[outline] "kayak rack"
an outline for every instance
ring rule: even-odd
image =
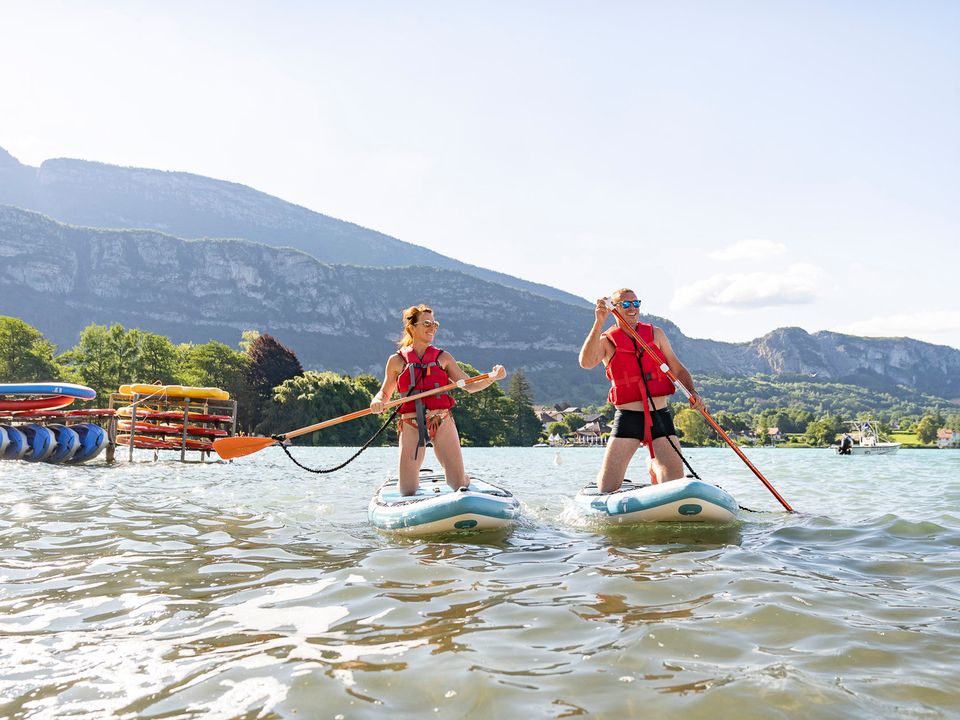
[[[212,441],[218,438],[235,436],[237,420],[237,404],[234,400],[166,395],[158,392],[144,393],[137,392],[125,393],[116,392],[109,396],[109,408],[117,411],[110,423],[114,446],[108,449],[107,462],[113,462],[113,452],[116,445],[129,448],[128,460],[133,463],[134,449],[153,449],[157,458],[159,451],[179,452],[179,462],[192,463],[220,462],[213,452]],[[188,459],[188,453],[198,453],[199,459]]]

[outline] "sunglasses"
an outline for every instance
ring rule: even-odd
[[[625,309],[630,307],[639,308],[641,304],[641,300],[626,300],[624,301],[619,301],[613,304],[619,306]]]
[[[428,329],[434,328],[439,329],[440,325],[439,321],[431,320],[422,320],[415,324],[419,326],[421,325]]]

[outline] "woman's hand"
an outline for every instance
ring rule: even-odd
[[[374,395],[371,401],[370,406],[371,411],[375,414],[379,414],[383,412],[383,407],[384,403],[381,393],[376,393],[378,394]]]
[[[501,365],[495,365],[492,369],[489,374],[491,380],[491,384],[496,381],[502,380],[506,376],[506,372],[505,368]]]

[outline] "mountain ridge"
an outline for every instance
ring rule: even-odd
[[[45,160],[37,169],[23,164],[0,146],[0,203],[34,210],[65,223],[82,226],[121,229],[154,229],[186,239],[229,237],[245,238],[277,247],[292,247],[306,252],[324,262],[370,266],[419,264],[461,270],[467,274],[570,304],[587,306],[587,300],[562,290],[470,264],[356,224],[327,216],[239,183],[215,179],[188,172],[117,166],[94,161],[60,158]]]

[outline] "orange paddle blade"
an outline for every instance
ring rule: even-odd
[[[221,458],[226,460],[251,454],[277,443],[273,438],[253,436],[236,436],[232,437],[222,438],[213,442],[213,448]]]

